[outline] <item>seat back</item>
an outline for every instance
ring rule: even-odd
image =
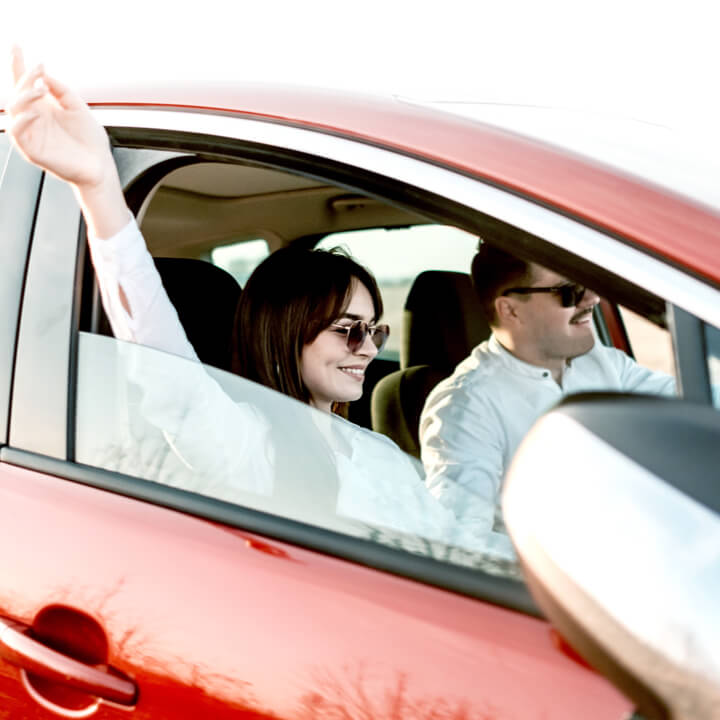
[[[452,373],[457,364],[467,357],[475,346],[490,336],[490,330],[468,274],[448,271],[425,271],[416,278],[405,304],[401,349],[401,369],[388,375],[379,382],[373,391],[371,405],[372,428],[390,437],[406,452],[419,458],[420,452],[418,433],[419,419],[427,396],[436,384]]]
[[[445,271],[425,271],[416,277],[406,300],[403,321],[403,331],[400,362],[403,369],[419,365],[428,365],[437,369],[445,369],[449,375],[476,345],[489,337],[490,331],[468,273]]]
[[[371,399],[371,413],[373,429],[390,437],[404,452],[419,458],[420,454],[418,431],[420,416],[427,396],[437,383],[448,375],[442,370],[438,370],[427,365],[421,365],[391,373],[380,380],[374,388]]]
[[[177,312],[186,333],[198,356],[203,363],[225,370],[231,370],[232,360],[232,341],[235,324],[235,316],[241,292],[241,288],[233,276],[223,269],[201,260],[178,258],[153,258],[168,295]]]

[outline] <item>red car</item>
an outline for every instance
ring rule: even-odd
[[[70,189],[24,162],[0,132],[0,253],[0,526],[5,540],[0,551],[0,706],[7,717],[267,718],[468,720],[526,718],[625,718],[635,705],[589,667],[549,625],[527,591],[518,568],[462,549],[372,527],[365,533],[314,522],[289,510],[241,497],[235,503],[193,490],[191,469],[141,416],[142,401],[122,369],[128,351],[171,377],[178,360],[146,348],[128,348],[111,337],[88,256],[80,212]],[[465,294],[454,304],[435,283],[466,274],[480,234],[491,232],[507,245],[596,289],[606,298],[595,320],[600,339],[675,372],[683,398],[712,408],[711,380],[720,372],[720,212],[672,191],[562,149],[488,125],[408,103],[314,91],[236,87],[85,93],[109,133],[129,206],[137,215],[166,287],[201,358],[232,396],[243,381],[227,372],[234,305],[245,277],[266,254],[291,243],[325,247],[344,243],[378,275],[396,341],[371,366],[363,399],[349,409],[352,421],[387,432],[410,454],[418,452],[412,413],[392,418],[374,388],[382,379],[427,363],[446,373],[481,338]],[[283,400],[259,394],[271,417],[283,417]],[[309,467],[300,455],[288,478],[302,486]],[[417,274],[431,270],[429,285],[414,284]]]

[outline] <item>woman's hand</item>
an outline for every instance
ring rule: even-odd
[[[8,129],[9,134],[20,151],[28,160],[66,181],[79,186],[96,186],[100,184],[109,165],[114,169],[107,136],[104,130],[93,117],[88,107],[79,97],[59,82],[45,74],[42,65],[26,72],[20,49],[14,49],[12,55],[12,69],[14,89],[6,109],[10,122]]]
[[[26,159],[72,185],[79,200],[91,232],[98,237],[109,237],[119,231],[130,220],[105,129],[95,119],[88,107],[78,96],[58,81],[45,73],[42,65],[26,71],[21,50],[14,48],[12,54],[12,71],[14,88],[6,108],[10,120],[7,130],[14,144]]]

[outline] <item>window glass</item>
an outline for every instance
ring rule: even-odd
[[[663,372],[675,376],[675,366],[672,339],[670,331],[623,307],[619,307],[634,356],[639,364],[652,370]]]
[[[720,329],[709,325],[705,325],[705,336],[707,359],[709,376],[713,395],[713,403],[716,408],[720,408]]]
[[[454,227],[438,225],[420,225],[407,228],[364,230],[332,234],[325,237],[317,246],[326,249],[339,246],[348,250],[352,256],[369,269],[376,277],[384,302],[384,321],[391,326],[391,334],[383,353],[384,357],[398,359],[400,346],[400,331],[405,300],[415,277],[425,270],[445,270],[469,272],[472,259],[478,247],[478,237]]]
[[[421,466],[382,436],[232,374],[131,343],[80,332],[76,436],[76,458],[79,462],[278,515],[415,553],[512,577],[520,577],[516,563],[457,527],[453,515],[426,490]]]
[[[243,288],[247,280],[257,265],[269,255],[268,243],[263,239],[254,239],[214,248],[210,254],[212,263],[230,273]]]

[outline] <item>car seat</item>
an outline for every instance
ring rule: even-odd
[[[153,258],[168,295],[176,310],[187,335],[198,356],[203,363],[225,370],[231,370],[232,360],[232,339],[234,334],[235,316],[242,288],[230,273],[206,261],[181,258]]]
[[[457,364],[470,354],[472,348],[490,336],[490,330],[468,274],[448,271],[425,271],[416,278],[406,300],[403,319],[400,358],[401,369],[380,380],[373,391],[371,403],[372,428],[390,437],[407,453],[419,458],[420,452],[418,430],[420,415],[428,394],[436,384],[452,373]]]

